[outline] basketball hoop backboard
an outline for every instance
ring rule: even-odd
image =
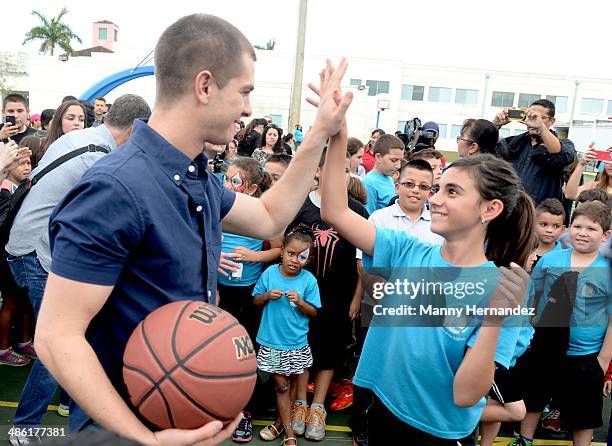
[[[380,99],[377,101],[377,106],[378,110],[383,111],[389,109],[390,100]]]

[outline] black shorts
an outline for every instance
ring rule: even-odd
[[[332,308],[324,306],[318,310],[317,316],[310,321],[310,325],[308,337],[313,356],[313,368],[319,370],[340,369],[346,360],[347,352],[347,347],[352,344],[352,322],[349,318],[348,314],[349,306],[343,304],[341,308]]]
[[[602,419],[603,397],[602,392],[604,380],[604,373],[597,359],[597,353],[583,356],[566,356],[561,366],[561,376],[566,384],[559,394],[560,402],[561,419],[563,427],[569,431],[585,429],[593,429],[602,426]]]
[[[522,356],[518,358],[516,365],[513,368],[513,375],[518,387],[522,392],[523,399],[528,412],[542,412],[554,391],[559,385],[560,370],[562,357],[555,345],[547,345],[550,341],[545,342],[533,342]],[[536,329],[536,336],[538,332]]]
[[[495,371],[493,384],[488,396],[502,404],[517,402],[523,400],[523,393],[520,386],[515,377],[515,368],[507,369],[498,365]]]
[[[368,442],[369,446],[386,446],[392,443],[404,445],[433,446],[456,446],[461,443],[457,440],[453,440],[438,438],[405,423],[388,410],[378,397],[374,396],[372,404],[367,415]]]
[[[218,283],[218,288],[220,300],[219,307],[233,315],[246,330],[255,346],[258,331],[262,315],[262,309],[254,304],[252,294],[255,284],[247,286],[229,286]]]

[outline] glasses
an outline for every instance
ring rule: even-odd
[[[400,183],[402,186],[408,189],[413,189],[416,185],[421,191],[426,192],[430,191],[432,188],[432,186],[425,184],[417,184],[413,182],[407,181],[408,182],[404,182]]]
[[[456,142],[459,143],[461,141],[465,141],[470,143],[474,143],[474,141],[472,140],[467,139],[463,138],[462,139],[459,135],[456,139]]]

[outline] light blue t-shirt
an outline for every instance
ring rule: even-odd
[[[263,269],[263,263],[259,262],[241,262],[243,265],[242,278],[237,278],[229,272],[229,276],[224,276],[218,273],[218,282],[227,286],[248,286],[254,284],[259,278]],[[224,232],[221,251],[227,253],[232,253],[236,247],[244,247],[254,251],[261,251],[263,245],[263,241],[251,238]]]
[[[572,316],[570,322],[570,334],[567,355],[572,356],[579,356],[597,353],[601,350],[608,326],[609,315],[612,315],[612,281],[610,276],[609,261],[600,253],[590,266],[579,271],[576,295]],[[548,295],[553,284],[564,272],[570,271],[573,248],[551,251],[542,257],[532,272],[532,278],[535,293],[542,292],[542,297],[538,306],[538,314],[540,314],[548,301]]]
[[[370,326],[354,381],[357,385],[371,389],[390,411],[403,422],[437,437],[452,439],[462,438],[470,434],[477,425],[485,403],[485,398],[470,408],[460,408],[453,403],[453,381],[468,346],[473,344],[480,330],[478,323],[467,322],[463,325],[430,327],[390,327]],[[453,268],[458,271],[456,278],[452,283],[483,282],[490,284],[480,299],[484,307],[497,283],[498,270],[492,262],[488,262],[477,268],[456,268],[444,260],[441,254],[441,245],[426,244],[405,233],[377,227],[376,239],[373,258],[364,254],[364,267],[392,267],[394,272],[401,268],[429,268],[433,271]],[[495,360],[502,364],[509,364],[515,348],[517,332],[502,329]],[[449,296],[445,291],[446,302],[461,300],[457,293]]]
[[[379,209],[386,207],[394,196],[396,196],[394,183],[391,177],[379,173],[372,169],[362,180],[367,192],[367,199],[366,208],[370,214]]]
[[[293,350],[305,347],[308,343],[307,337],[309,322],[309,318],[290,302],[286,295],[276,300],[269,300],[264,308],[261,322],[256,340],[261,345],[280,350]],[[253,296],[277,289],[284,292],[295,291],[300,295],[302,299],[316,308],[321,308],[319,289],[315,276],[303,268],[298,276],[290,278],[283,275],[279,269],[280,265],[276,264],[267,268],[258,280],[253,292]]]

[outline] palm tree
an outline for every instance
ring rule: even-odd
[[[35,40],[43,40],[39,52],[53,56],[55,47],[58,46],[68,54],[70,55],[74,52],[70,44],[71,40],[74,39],[81,43],[83,43],[79,36],[74,33],[66,24],[62,22],[62,18],[69,12],[65,6],[57,16],[50,19],[34,9],[31,14],[39,18],[40,24],[26,33],[24,40],[22,44]]]

